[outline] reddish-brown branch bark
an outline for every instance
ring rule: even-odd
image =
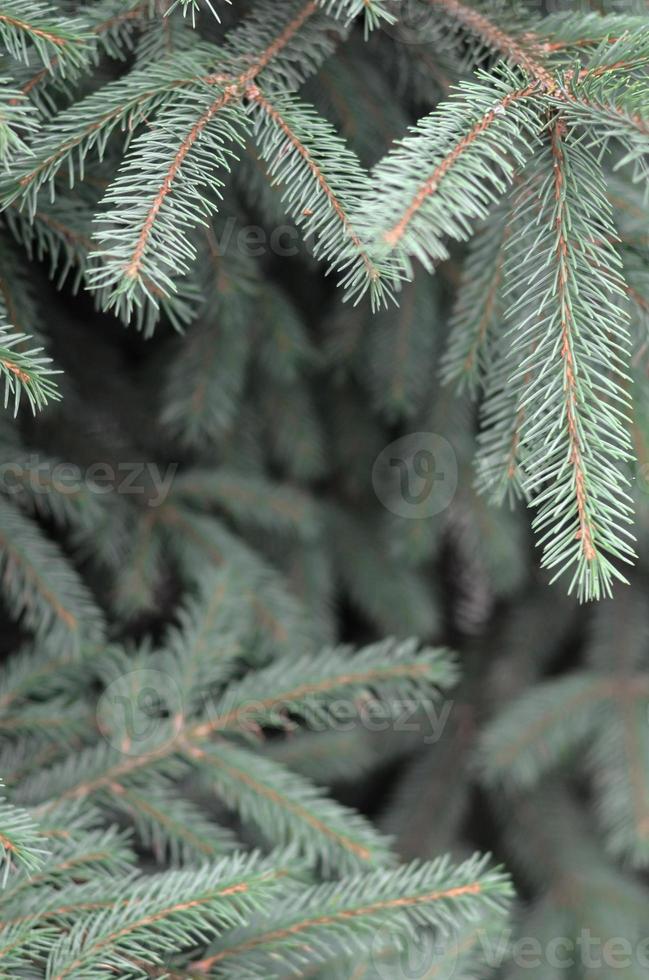
[[[255,78],[286,45],[303,25],[317,10],[317,3],[313,0],[309,0],[295,17],[242,74],[227,81],[226,88],[194,125],[179,148],[151,205],[131,257],[125,268],[125,274],[132,279],[139,275],[145,251],[158,214],[167,197],[187,155],[202,132],[217,112],[236,98],[240,99]],[[227,79],[222,75],[213,75],[208,77],[209,82],[222,85]]]
[[[486,16],[456,0],[428,0],[432,5],[444,8],[453,18],[482,38],[493,48],[498,51],[507,59],[517,64],[546,87],[554,88],[554,81],[551,74],[541,62],[542,47],[535,37],[528,34],[521,38],[514,37],[497,26]]]
[[[435,193],[443,179],[460,157],[470,148],[474,141],[492,125],[500,113],[514,102],[527,98],[537,90],[538,83],[534,82],[525,88],[511,92],[505,96],[472,126],[468,133],[460,139],[450,152],[436,167],[432,174],[424,181],[399,220],[393,227],[384,233],[384,239],[389,246],[395,247],[401,239],[412,219],[427,199]]]
[[[379,278],[379,272],[367,254],[345,211],[322,171],[305,146],[299,139],[281,115],[264,96],[256,86],[250,85],[246,91],[247,98],[255,102],[278,127],[291,145],[306,163],[329,202],[333,210],[349,238],[358,250],[370,279],[375,280]]]
[[[324,927],[366,916],[390,909],[410,908],[446,899],[454,899],[469,895],[479,895],[483,889],[478,881],[466,885],[432,891],[421,895],[408,896],[380,901],[356,908],[343,909],[328,914],[306,919],[284,928],[280,928],[258,936],[206,958],[193,964],[193,969],[204,974],[209,973],[216,964],[228,958],[265,944],[288,938],[309,928]]]
[[[573,329],[571,304],[567,294],[570,282],[570,273],[568,261],[570,246],[565,233],[564,170],[561,124],[557,123],[551,129],[551,142],[553,161],[554,188],[556,207],[556,248],[555,253],[558,269],[557,283],[558,297],[561,308],[561,356],[564,362],[564,392],[566,419],[570,449],[570,461],[574,471],[575,489],[579,526],[577,533],[583,555],[589,561],[596,559],[596,551],[593,541],[593,530],[589,512],[588,498],[577,412],[578,408],[578,391],[573,351]]]
[[[234,98],[236,93],[233,87],[228,87],[210,106],[197,121],[181,144],[163,181],[158,192],[151,205],[129,262],[126,267],[125,272],[127,276],[134,278],[139,275],[142,262],[146,248],[158,214],[187,155],[192,147],[214,115]]]

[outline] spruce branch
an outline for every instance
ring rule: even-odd
[[[334,870],[340,874],[351,873],[372,865],[389,865],[394,862],[386,840],[360,814],[325,797],[324,793],[308,779],[290,771],[280,764],[248,750],[223,743],[207,750],[192,746],[187,751],[188,759],[197,766],[201,782],[220,797],[228,807],[235,809],[245,824],[254,824],[276,847],[295,846],[311,867],[321,863],[326,873]]]
[[[600,48],[604,50],[615,44],[624,36],[646,30],[646,23],[641,14],[621,12],[605,13],[584,10],[575,12],[563,11],[546,16],[538,23],[537,30],[543,52],[550,54],[576,49]]]
[[[66,884],[103,880],[108,885],[114,876],[126,872],[132,864],[133,854],[126,841],[126,836],[115,827],[103,828],[84,827],[82,823],[89,824],[89,816],[97,817],[96,812],[86,812],[79,821],[79,812],[67,807],[63,812],[64,821],[59,822],[55,820],[48,827],[46,823],[42,826],[43,841],[49,846],[47,856],[33,872],[19,874],[0,895],[0,906],[5,910],[19,900],[23,909],[32,902],[37,903],[39,889],[46,885],[62,887]],[[67,827],[64,822],[66,818],[70,821]]]
[[[357,159],[312,108],[285,95],[268,98],[256,85],[250,85],[246,91],[255,125],[254,133],[262,159],[266,161],[272,182],[285,186],[283,200],[296,224],[304,229],[306,237],[315,239],[312,247],[315,258],[323,258],[330,263],[328,271],[336,270],[342,277],[339,281],[347,298],[358,302],[365,291],[369,291],[373,309],[385,303],[391,292],[391,282],[395,277],[388,263],[376,261],[355,227],[354,215],[359,215],[362,200],[369,192],[370,184]]]
[[[643,733],[649,695],[643,646],[649,627],[646,609],[641,595],[633,587],[622,594],[611,615],[604,615],[605,605],[596,608],[587,647],[587,667],[560,678],[541,682],[506,706],[483,733],[476,763],[485,783],[520,791],[539,785],[552,770],[568,766],[586,774],[592,782],[598,820],[611,854],[627,859],[636,867],[646,867],[649,860],[649,765]]]
[[[87,733],[92,717],[87,707],[82,704],[76,704],[72,708],[66,698],[53,698],[45,705],[36,701],[24,703],[16,706],[13,712],[3,713],[0,717],[0,729],[5,737],[19,738],[32,734],[42,741],[49,740],[63,747],[77,741]]]
[[[530,78],[538,81],[547,90],[554,90],[555,84],[552,75],[545,65],[543,48],[539,38],[529,31],[519,35],[511,34],[492,19],[474,7],[456,0],[425,0],[445,16],[460,24],[463,28],[478,37],[485,47],[516,66],[524,70]]]
[[[437,621],[436,599],[423,580],[418,569],[405,567],[402,557],[390,554],[390,540],[385,528],[374,523],[353,520],[352,515],[341,508],[331,508],[327,521],[327,529],[331,537],[336,571],[356,607],[384,633],[405,637],[413,633],[423,636],[435,635]],[[379,568],[387,569],[387,575],[377,574]]]
[[[538,105],[539,82],[521,86],[514,76],[504,69],[499,76],[481,74],[481,81],[461,84],[455,99],[420,121],[407,137],[378,164],[374,171],[374,187],[370,200],[374,233],[387,252],[396,251],[407,275],[412,275],[410,256],[417,258],[427,269],[448,255],[443,239],[446,235],[459,241],[470,237],[472,220],[486,217],[490,205],[494,203],[511,182],[516,164],[520,166],[531,153],[541,127]],[[429,175],[422,181],[422,170]]]
[[[77,532],[79,541],[98,532],[106,516],[106,509],[97,483],[84,478],[81,469],[46,455],[29,452],[21,447],[16,447],[13,458],[14,466],[11,490],[12,501],[30,514],[40,516],[55,523],[60,527]],[[66,478],[59,475],[63,468]]]
[[[199,705],[214,686],[230,680],[237,660],[243,653],[243,643],[249,627],[250,610],[245,595],[240,594],[241,583],[235,569],[227,565],[221,569],[205,576],[195,596],[189,597],[177,614],[177,623],[166,634],[165,651],[161,661],[168,668],[171,675],[178,678],[183,712],[189,713]]]
[[[266,560],[225,527],[221,522],[178,503],[166,507],[162,516],[169,546],[183,572],[188,586],[200,587],[205,576],[213,574],[214,568],[220,568],[227,565],[238,579],[242,597],[246,601],[251,618],[245,617],[240,621],[242,643],[247,636],[250,622],[257,641],[268,651],[313,650],[312,633],[301,605],[290,592],[282,575]]]
[[[15,976],[24,971],[28,971],[33,968],[34,955],[45,956],[52,941],[53,935],[52,931],[41,927],[30,920],[28,925],[8,926],[4,928],[0,937],[0,955],[4,975],[3,979],[10,980],[11,974],[5,971],[13,970]]]
[[[54,181],[62,166],[68,169],[70,186],[84,177],[86,155],[95,148],[100,160],[104,155],[109,137],[117,129],[130,132],[174,94],[178,88],[195,86],[208,71],[214,55],[207,46],[196,46],[190,56],[182,54],[170,58],[161,64],[148,66],[146,70],[134,71],[81,100],[72,107],[63,110],[47,125],[42,127],[39,138],[30,145],[31,154],[13,169],[11,177],[2,182],[2,198],[5,205],[15,202],[21,206],[27,205],[32,218],[39,205],[38,192],[45,185],[49,185],[51,198],[57,193]]]
[[[444,689],[452,685],[456,677],[453,661],[447,651],[434,649],[419,650],[415,640],[401,641],[389,640],[368,646],[350,658],[347,648],[297,660],[289,670],[272,665],[238,683],[231,684],[208,721],[196,724],[192,737],[201,738],[230,730],[245,730],[250,726],[284,726],[286,713],[322,724],[328,724],[330,705],[343,695],[352,696],[375,692],[379,696],[406,696],[422,690],[430,690],[431,683]],[[260,690],[271,692],[259,698],[256,693]]]
[[[511,505],[521,499],[529,499],[529,494],[525,488],[524,475],[525,446],[521,439],[526,415],[525,405],[520,403],[517,390],[510,382],[519,365],[511,346],[509,335],[505,330],[504,336],[499,337],[494,345],[484,398],[480,413],[481,428],[476,456],[476,484],[481,493],[486,493],[491,501],[500,506],[507,499]],[[532,383],[533,375],[529,369],[523,378],[526,385]]]
[[[79,687],[89,682],[92,675],[88,663],[97,651],[94,646],[89,645],[81,650],[80,658],[74,650],[62,651],[45,643],[40,645],[26,647],[17,652],[10,665],[6,667],[0,680],[0,718],[15,706],[16,702],[28,707],[30,698],[33,704],[38,705],[37,696],[51,697],[62,696],[67,692],[73,695],[78,692]]]
[[[231,85],[215,94],[209,85],[173,101],[157,124],[134,140],[130,153],[104,199],[95,238],[100,248],[92,255],[101,262],[91,270],[88,277],[91,288],[109,290],[107,305],[129,320],[135,307],[145,299],[156,307],[159,298],[175,291],[172,275],[187,271],[196,251],[182,231],[204,221],[217,206],[205,193],[208,187],[216,195],[224,183],[212,173],[229,169],[230,160],[237,159],[231,145],[243,146],[246,129],[245,115],[231,104],[237,92]]]
[[[122,888],[128,888],[136,879],[132,869],[124,868],[118,880],[104,876],[96,876],[93,880],[50,884],[39,883],[38,888],[32,890],[28,889],[12,903],[12,916],[5,921],[8,928],[33,928],[45,924],[49,925],[49,949],[62,928],[68,928],[75,920],[90,913],[117,907],[125,904],[129,900],[123,895]]]
[[[343,33],[337,24],[320,11],[317,0],[292,0],[282,9],[280,19],[274,0],[261,0],[246,19],[225,37],[224,57],[229,67],[229,81],[238,83],[244,95],[247,86],[259,79],[266,85],[293,90],[318,68]]]
[[[37,257],[48,262],[50,275],[60,289],[67,281],[74,293],[78,292],[98,260],[92,256],[95,245],[91,239],[92,227],[88,209],[96,206],[96,194],[82,194],[80,188],[75,195],[58,193],[53,202],[39,201],[38,210],[31,219],[13,203],[5,213],[5,220],[14,237],[24,246],[30,258]],[[197,305],[194,287],[190,279],[183,279],[178,284],[178,292],[172,297],[157,297],[157,305],[146,303],[137,307],[134,317],[129,322],[146,336],[151,336],[163,312],[177,330],[182,331],[193,318]],[[93,292],[96,307],[101,310],[108,301],[108,290],[104,288]]]
[[[58,71],[63,75],[82,66],[87,56],[87,46],[90,39],[86,24],[82,18],[66,18],[51,4],[42,0],[4,0],[0,7],[0,44],[13,58],[28,63],[30,50],[34,49],[38,57],[49,71]]]
[[[241,526],[257,526],[261,529],[278,533],[297,535],[307,540],[314,540],[321,530],[316,502],[306,492],[257,476],[246,476],[224,467],[216,470],[202,470],[197,468],[186,476],[179,476],[175,482],[174,491],[178,498],[188,503],[205,504],[215,506],[226,512]]]
[[[55,201],[47,204],[39,201],[39,209],[31,221],[14,203],[5,211],[4,219],[15,240],[22,245],[30,259],[36,258],[47,261],[50,276],[59,287],[68,281],[74,293],[79,290],[88,262],[88,255],[93,246],[90,237],[90,226],[85,206],[59,193]]]
[[[259,74],[290,45],[295,35],[316,9],[315,3],[307,3],[283,28],[244,71],[236,76],[227,73],[228,55],[227,47],[224,62],[226,72],[214,73],[194,92],[185,91],[182,98],[174,99],[150,130],[137,137],[127,159],[105,199],[112,209],[102,215],[96,237],[101,247],[97,254],[103,265],[91,272],[89,281],[92,288],[109,290],[107,306],[129,319],[134,308],[146,300],[157,306],[157,296],[167,296],[175,290],[171,272],[186,271],[196,252],[186,237],[186,230],[201,222],[217,208],[215,202],[203,192],[209,189],[218,198],[222,182],[212,174],[215,169],[229,169],[229,161],[237,157],[227,143],[244,145],[248,127],[240,103]],[[123,205],[129,200],[128,192],[136,178],[147,180],[147,202],[138,195],[138,209],[125,215]],[[216,97],[208,92],[211,85],[215,86]],[[242,39],[234,37],[234,51]],[[101,230],[108,223],[109,231]]]
[[[526,407],[519,436],[525,447],[524,484],[539,510],[534,524],[544,549],[543,565],[556,570],[556,576],[569,569],[581,600],[610,593],[612,580],[623,576],[610,558],[631,559],[629,504],[619,463],[628,457],[630,443],[626,423],[626,396],[622,384],[628,342],[625,319],[615,297],[625,294],[619,273],[620,262],[610,241],[614,241],[602,175],[579,141],[569,138],[560,119],[551,127],[549,151],[537,158],[536,167],[548,169],[537,181],[533,171],[520,196],[519,233],[509,242],[517,269],[511,268],[509,288],[519,296],[508,313],[515,334],[519,363],[509,383],[518,393],[518,408]],[[544,291],[531,301],[530,286]],[[521,248],[526,236],[528,241],[521,263]],[[533,397],[541,399],[531,407]]]
[[[371,31],[381,26],[395,24],[398,19],[398,12],[394,13],[388,0],[318,0],[319,5],[331,16],[341,20],[348,26],[357,16],[364,15],[364,30],[366,39]]]
[[[455,382],[459,394],[466,388],[473,397],[492,375],[493,348],[497,341],[497,331],[504,314],[504,270],[506,249],[511,230],[509,218],[510,202],[506,197],[489,215],[472,239],[463,268],[462,280],[450,324],[450,337],[442,365],[442,378],[445,383]]]
[[[18,90],[10,85],[7,79],[0,79],[0,166],[7,170],[16,157],[29,153],[28,141],[38,132],[38,123],[34,107],[26,100]]]
[[[202,3],[219,22],[220,20],[217,8],[212,0],[173,0],[173,2],[168,6],[164,12],[165,17],[171,16],[174,11],[179,8],[185,18],[189,14],[191,15],[192,27],[196,27],[196,15],[200,13]],[[224,1],[231,4],[233,0],[226,0]]]
[[[556,100],[562,103],[563,115],[569,125],[588,128],[587,144],[598,152],[608,149],[611,140],[623,147],[623,154],[615,163],[615,170],[631,164],[634,181],[648,181],[647,156],[649,149],[649,88],[644,80],[630,81],[626,78],[617,76],[618,67],[614,66],[600,72],[596,69],[580,73],[565,96]]]
[[[350,660],[347,648],[297,659],[288,667],[282,663],[267,667],[229,685],[204,718],[161,718],[140,751],[124,758],[106,743],[97,745],[53,768],[45,780],[37,778],[24,786],[21,797],[32,802],[46,800],[42,805],[46,811],[59,800],[78,800],[103,791],[112,785],[150,768],[169,764],[178,753],[185,754],[191,747],[202,749],[214,736],[241,735],[248,737],[262,726],[285,728],[289,717],[327,726],[335,722],[332,709],[342,696],[351,698],[373,695],[379,698],[412,697],[423,690],[431,694],[431,685],[442,690],[453,684],[456,676],[454,664],[447,651],[434,649],[419,651],[415,641],[387,641],[365,647]],[[268,692],[259,698],[259,690]]]
[[[163,426],[188,447],[201,445],[204,438],[211,444],[221,443],[231,429],[239,409],[252,353],[252,331],[258,287],[256,267],[252,261],[239,255],[233,250],[221,250],[217,243],[215,230],[209,227],[205,234],[205,248],[199,258],[199,279],[205,290],[205,303],[191,329],[176,342],[167,373],[160,416]],[[235,217],[228,217],[228,221],[235,222]]]
[[[567,678],[537,684],[528,695],[516,701],[505,710],[486,728],[481,740],[480,753],[477,760],[484,782],[490,784],[505,782],[512,787],[527,788],[537,783],[550,767],[560,764],[576,746],[585,744],[600,716],[612,688],[611,681],[601,674],[581,673]]]
[[[43,347],[28,347],[32,339],[23,333],[11,332],[12,328],[0,322],[0,372],[4,381],[4,408],[13,400],[13,415],[17,415],[22,395],[26,398],[34,414],[48,403],[60,399],[60,394],[53,377],[61,372],[50,367],[51,358],[42,355]]]
[[[4,597],[14,615],[22,618],[26,627],[42,638],[46,636],[61,649],[68,647],[78,651],[83,640],[98,640],[103,632],[103,620],[81,579],[65,559],[56,545],[45,537],[35,524],[24,516],[7,501],[0,497],[0,560],[4,573]]]
[[[606,706],[603,722],[606,732],[605,738],[601,731],[593,731],[592,756],[590,762],[597,801],[597,814],[611,852],[629,861],[636,867],[643,868],[649,864],[649,761],[647,757],[643,727],[646,719],[648,699],[642,684],[630,682],[627,678],[616,685],[614,695]]]
[[[125,6],[122,0],[99,0],[89,11],[85,11],[90,34],[87,41],[88,50],[86,63],[75,72],[74,82],[80,76],[90,72],[97,60],[99,54],[104,53],[114,58],[123,58],[133,45],[134,32],[144,21],[150,9],[149,0],[130,0]],[[29,73],[20,86],[21,95],[28,97],[37,107],[43,116],[50,116],[60,109],[54,94],[60,92],[70,97],[69,80],[55,71],[60,55],[54,54],[49,65],[34,72],[30,58]]]
[[[29,873],[39,868],[47,851],[41,845],[43,841],[38,827],[27,811],[12,806],[4,798],[0,797],[0,888],[6,887],[11,871],[20,868]]]
[[[48,968],[52,980],[68,978],[112,977],[116,971],[128,970],[130,975],[147,976],[144,966],[162,964],[162,956],[194,945],[226,928],[240,924],[275,895],[283,874],[254,855],[238,855],[197,870],[170,872],[144,879],[131,889],[128,903],[84,917],[55,943],[50,956]]]
[[[530,193],[527,189],[517,190],[502,202],[498,209],[497,264],[487,288],[487,308],[476,305],[479,313],[478,334],[456,334],[455,347],[449,348],[447,359],[458,347],[463,356],[469,345],[466,357],[455,370],[471,370],[473,357],[488,345],[482,356],[489,359],[484,382],[484,394],[480,409],[480,430],[475,460],[476,484],[479,491],[488,495],[490,502],[501,506],[506,499],[513,506],[519,499],[530,499],[523,482],[525,447],[521,437],[527,409],[520,401],[517,388],[511,382],[519,367],[518,349],[511,342],[508,313],[513,301],[507,294],[504,283],[510,281],[507,247],[515,230],[516,201]],[[500,328],[488,335],[490,317],[494,316],[496,300],[500,303],[497,312]],[[531,383],[533,376],[529,368],[524,377],[525,384]],[[483,238],[479,231],[474,242],[478,249]]]
[[[232,969],[258,977],[265,976],[278,967],[284,971],[301,972],[305,964],[305,946],[318,963],[326,964],[333,949],[350,958],[370,953],[373,938],[384,923],[388,923],[396,945],[402,949],[415,926],[444,929],[450,921],[487,921],[502,918],[510,888],[506,877],[498,869],[488,870],[487,859],[474,857],[455,868],[446,860],[404,866],[395,870],[382,870],[352,877],[345,882],[315,886],[289,898],[287,902],[255,926],[221,938],[212,953],[192,965],[199,975],[229,976]]]
[[[234,849],[235,841],[231,831],[216,824],[209,816],[207,812],[192,801],[178,796],[171,780],[153,778],[125,787],[118,783],[114,784],[109,809],[129,820],[132,824],[142,845],[151,851],[158,864],[169,863],[170,867],[188,866],[216,860]]]

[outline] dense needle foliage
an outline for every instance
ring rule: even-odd
[[[546,5],[534,0],[0,0],[0,384],[0,553],[3,635],[0,693],[0,975],[12,978],[187,977],[369,979],[412,977],[408,956],[419,955],[422,977],[590,977],[582,937],[596,933],[602,978],[617,976],[606,942],[624,943],[627,977],[647,975],[645,869],[649,864],[649,611],[644,595],[649,507],[649,238],[646,230],[649,146],[649,23],[644,2]],[[514,890],[503,862],[515,873],[523,898],[509,920]]]

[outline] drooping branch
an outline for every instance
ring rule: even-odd
[[[521,89],[507,93],[481,117],[438,164],[430,175],[421,185],[396,223],[384,233],[384,240],[392,249],[399,244],[412,220],[427,200],[437,192],[443,180],[467,151],[471,148],[477,139],[489,130],[494,123],[512,104],[525,100],[538,93],[539,86],[536,81]]]
[[[525,70],[531,78],[537,79],[546,89],[552,89],[556,86],[552,75],[543,64],[541,59],[543,48],[539,40],[529,33],[521,37],[517,37],[506,32],[485,15],[457,0],[427,0],[432,5],[438,7],[467,29],[482,39],[489,48],[498,52],[507,60]]]

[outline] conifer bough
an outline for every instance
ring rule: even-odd
[[[607,595],[633,558],[634,446],[642,444],[647,335],[645,202],[649,145],[649,29],[631,8],[543,15],[536,4],[416,0],[431,42],[399,45],[401,4],[378,0],[261,0],[239,5],[221,0],[0,0],[0,41],[4,62],[0,132],[0,366],[6,407],[43,409],[63,396],[77,425],[84,399],[46,356],[56,326],[41,322],[32,273],[43,259],[57,284],[87,289],[97,307],[151,337],[158,324],[178,330],[158,396],[159,424],[188,462],[157,506],[132,505],[114,486],[104,506],[88,481],[69,493],[54,477],[56,458],[28,456],[38,426],[1,421],[1,442],[18,462],[11,496],[0,486],[0,554],[4,607],[20,625],[19,648],[0,674],[0,767],[9,800],[0,802],[0,970],[11,977],[261,977],[374,975],[380,962],[393,969],[419,929],[441,944],[440,970],[457,954],[459,977],[483,970],[481,939],[502,927],[512,889],[506,876],[483,857],[399,865],[386,835],[276,755],[265,733],[304,729],[335,737],[341,701],[359,723],[365,704],[434,703],[458,681],[452,655],[403,636],[434,631],[434,608],[415,566],[437,548],[436,529],[424,520],[393,549],[391,525],[351,519],[346,503],[363,495],[354,459],[366,477],[378,432],[344,381],[349,373],[370,388],[377,413],[391,419],[436,419],[430,308],[443,309],[441,273],[467,243],[441,375],[480,404],[475,484],[489,499],[529,502],[543,563],[586,600]],[[606,722],[595,750],[601,818],[613,851],[646,865],[646,828],[635,773],[619,766],[646,707],[647,683],[631,674],[622,685],[597,667],[539,689],[486,732],[483,765],[489,779],[533,786],[554,758]],[[302,257],[332,274],[350,305],[336,315],[325,349],[317,349],[292,302],[243,250],[218,248],[231,217],[244,226],[253,212],[275,227],[288,219],[301,236]],[[353,59],[373,44],[427,112],[408,130],[405,112],[382,105],[375,131]],[[331,601],[340,583],[370,622],[399,637],[355,649],[332,645]],[[473,439],[467,406],[448,395],[462,469],[453,533],[461,535],[463,507],[481,508],[464,463]],[[123,641],[131,626],[160,606],[169,569],[182,597],[173,620],[151,640]],[[326,429],[305,376],[325,360],[340,382]],[[354,78],[352,100],[320,85],[331,56]],[[306,485],[327,475],[345,484],[341,499],[313,500]],[[527,711],[534,730],[514,751],[511,734]],[[562,703],[570,724],[554,728],[547,704]],[[509,572],[514,532],[499,538]],[[144,874],[142,852],[163,868]],[[375,333],[357,326],[366,306]],[[352,416],[361,439],[345,441]],[[99,408],[88,429],[106,429]],[[387,121],[402,129],[376,136]]]
[[[88,231],[94,242],[81,259],[62,243],[102,307],[151,330],[161,311],[186,321],[181,305],[195,268],[199,228],[218,214],[230,171],[256,152],[271,182],[279,187],[282,207],[353,302],[369,293],[374,307],[397,300],[419,261],[429,272],[448,257],[448,242],[473,239],[478,222],[490,227],[501,208],[508,238],[497,260],[504,268],[496,317],[456,318],[445,375],[484,393],[482,447],[477,461],[480,487],[497,497],[522,495],[532,506],[544,563],[586,599],[607,595],[633,555],[627,469],[631,459],[629,375],[633,339],[614,211],[607,190],[610,174],[627,171],[629,182],[644,183],[648,143],[646,61],[649,54],[649,33],[641,18],[626,14],[537,16],[521,7],[509,25],[487,4],[472,6],[453,0],[421,0],[437,32],[467,44],[477,62],[474,80],[463,82],[368,172],[332,126],[298,96],[297,89],[343,38],[357,14],[364,16],[366,28],[395,30],[396,11],[382,2],[291,2],[258,6],[213,44],[202,39],[197,15],[221,15],[220,3],[111,5],[107,0],[89,12],[81,3],[72,18],[43,3],[2,7],[0,37],[15,62],[17,92],[23,63],[37,70],[8,102],[25,115],[40,108],[41,122],[7,145],[2,191],[8,220],[27,207],[35,227],[63,194],[63,173],[71,186],[87,179],[87,169],[118,163],[100,200],[89,204]],[[107,34],[114,53],[141,52],[127,71],[81,98],[74,95],[99,58]],[[181,12],[183,33],[165,57],[153,57],[143,40]],[[25,390],[36,407],[54,390],[35,375]],[[8,394],[20,392],[17,365],[4,370]],[[530,256],[511,276],[507,256]],[[61,106],[51,119],[42,104]]]

